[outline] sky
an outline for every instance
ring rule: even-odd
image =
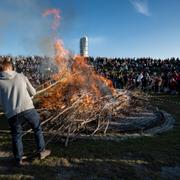
[[[161,58],[180,57],[180,0],[0,0],[0,55],[7,55],[9,54],[14,56],[19,55],[53,55],[54,51],[53,45],[54,39],[54,33],[51,28],[53,20],[52,16],[45,17],[41,15],[48,9],[55,8],[61,10],[61,20],[60,25],[57,30],[56,36],[62,39],[66,48],[75,54],[79,54],[79,39],[85,35],[89,38],[89,55],[94,57],[98,56],[117,57],[144,57]]]

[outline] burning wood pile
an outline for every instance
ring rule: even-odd
[[[55,39],[55,64],[58,66],[59,72],[52,77],[54,84],[44,90],[40,91],[41,93],[35,97],[36,104],[43,120],[42,125],[44,129],[51,133],[63,135],[74,135],[82,132],[89,135],[93,135],[97,133],[107,133],[111,120],[116,120],[128,115],[129,113],[145,107],[144,101],[140,97],[141,95],[137,93],[131,93],[127,91],[118,91],[114,89],[111,81],[99,75],[95,71],[87,62],[86,58],[77,56],[71,56],[69,52],[63,47],[63,41]],[[44,13],[44,16],[50,15],[54,15],[53,31],[56,30],[60,16],[58,10],[52,9]]]
[[[106,133],[108,129],[109,125],[111,121],[119,120],[122,118],[127,117],[130,113],[137,112],[145,108],[142,105],[146,104],[141,101],[138,96],[136,96],[132,93],[126,91],[122,92],[117,91],[110,95],[105,95],[101,97],[95,97],[91,92],[80,91],[73,95],[73,97],[69,96],[69,99],[65,99],[65,97],[52,97],[52,94],[48,96],[47,93],[44,98],[44,96],[38,97],[41,101],[40,106],[43,108],[39,110],[41,115],[44,120],[42,124],[47,131],[62,135],[62,134],[67,135],[68,133],[72,134],[83,133],[90,135],[97,133]],[[61,85],[58,86],[51,89],[48,93],[56,92],[58,87],[59,87],[60,92],[62,87]],[[66,98],[68,98],[68,90],[66,95],[65,93]]]
[[[41,94],[36,97],[36,101],[38,101],[37,106],[41,115],[43,120],[42,124],[47,131],[62,135],[84,133],[90,135],[97,133],[106,133],[111,120],[121,119],[122,117],[127,116],[130,112],[134,112],[145,107],[144,99],[140,93],[134,92],[134,93],[127,91],[119,91],[114,89],[111,81],[101,76],[95,72],[93,68],[89,65],[84,57],[71,57],[66,53],[61,53],[63,49],[63,45],[61,41],[57,41],[55,46],[56,50],[56,54],[55,61],[59,68],[59,72],[52,77],[55,81],[55,85],[48,88],[45,92]]]

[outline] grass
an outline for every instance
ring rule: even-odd
[[[108,141],[78,140],[70,143],[67,148],[59,142],[55,142],[48,145],[48,148],[52,150],[52,156],[43,161],[34,160],[31,165],[20,169],[11,166],[11,160],[0,156],[0,179],[50,179],[104,179],[143,179],[147,178],[152,179],[164,179],[161,175],[161,167],[174,167],[180,165],[180,104],[178,107],[178,102],[180,102],[180,96],[157,95],[151,98],[152,104],[172,114],[176,120],[176,123],[174,129],[164,134],[158,135],[154,137],[144,137],[135,139],[131,139],[118,142]],[[10,136],[6,134],[0,134],[0,151],[9,151],[11,147]],[[32,145],[31,137],[25,137],[25,151],[32,151]],[[7,127],[6,121],[0,120],[4,122],[5,127]],[[173,180],[175,177],[171,176]]]

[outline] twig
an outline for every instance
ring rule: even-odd
[[[71,129],[71,125],[72,125],[71,123],[70,126],[69,126],[67,135],[65,143],[65,147],[69,146],[68,145],[70,133]]]
[[[110,123],[110,122],[109,118],[106,126],[106,127],[104,131],[104,134],[106,134],[108,128]]]

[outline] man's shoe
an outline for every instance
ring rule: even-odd
[[[17,167],[28,166],[30,164],[26,161],[20,160],[21,161],[16,161],[16,165]]]
[[[23,155],[22,160],[27,160],[28,158],[28,156],[24,156]]]
[[[50,155],[51,154],[51,150],[43,150],[43,151],[39,153],[39,158],[40,160],[44,159]]]

